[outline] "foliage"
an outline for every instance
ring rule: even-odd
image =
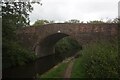
[[[30,21],[29,19],[29,15],[28,12],[32,12],[33,8],[34,7],[32,7],[30,2],[16,2],[16,0],[12,1],[14,2],[9,3],[9,1],[3,1],[2,8],[2,23],[3,29],[2,27],[3,30],[2,31],[3,35],[2,33],[3,38],[7,39],[8,41],[8,39],[12,40],[10,39],[14,40],[16,36],[15,37],[16,32],[15,34],[16,29],[21,28],[25,26],[29,25]]]
[[[73,72],[74,73],[75,73],[77,74],[73,74],[72,78],[73,77],[81,77],[96,78],[118,78],[119,76],[119,75],[118,71],[120,66],[118,62],[117,46],[117,43],[116,42],[102,41],[97,41],[99,42],[89,44],[82,52],[83,56],[77,60],[76,64],[77,63],[78,64],[73,65],[75,66],[73,70],[74,70]],[[81,74],[81,69],[82,71],[83,76],[79,75]],[[80,71],[75,71],[76,70],[78,70]]]
[[[76,19],[71,19],[71,20],[64,22],[67,23],[80,23],[80,21]]]
[[[95,21],[90,21],[86,23],[97,24],[104,23],[101,19],[100,21],[98,20],[93,20]]]
[[[42,25],[54,23],[54,21],[42,20],[39,20],[35,21],[36,22],[32,25],[35,26],[42,26]]]
[[[49,24],[55,23],[56,22],[52,20],[48,22],[50,23]]]
[[[119,22],[118,18],[113,18],[115,19],[107,19],[106,21],[98,20],[88,21],[87,23],[95,24],[108,23],[119,23]]]
[[[3,34],[2,35],[4,39],[10,40],[14,40],[16,36],[16,32],[15,34],[16,29],[21,27],[21,29],[24,25],[25,26],[29,25],[30,19],[29,21],[29,16],[28,12],[31,12],[33,9],[30,3],[31,2],[15,2],[15,1],[10,3],[5,1],[4,0],[2,7],[2,26],[3,26],[2,30],[3,28],[2,32]]]
[[[4,53],[2,55],[3,61],[2,59],[3,62],[2,67],[3,65],[3,69],[12,67],[26,64],[27,63],[36,59],[36,56],[34,55],[35,54],[23,48],[19,45],[18,44],[18,43],[10,41],[11,42],[3,43],[3,49]]]
[[[2,10],[2,42],[3,42],[2,46],[2,50],[3,54],[2,53],[3,68],[8,68],[14,66],[22,65],[34,59],[34,54],[31,53],[25,49],[22,48],[18,43],[16,32],[16,30],[25,26],[29,25],[30,21],[29,19],[29,15],[28,12],[31,12],[33,9],[30,2],[15,2],[16,0],[10,3],[7,1],[3,1]]]
[[[60,41],[56,43],[55,48],[55,53],[64,58],[65,57],[67,57],[71,55],[74,55],[76,51],[80,50],[81,48],[81,46],[74,40],[68,37],[66,37],[60,40]]]
[[[56,66],[59,66],[57,67],[52,69],[46,73],[42,75],[39,77],[37,78],[62,78],[63,77],[63,73],[66,68],[68,64],[69,63],[62,63]]]
[[[119,22],[118,18],[114,18],[116,19],[111,20],[113,19],[109,19],[105,22],[108,23],[119,23]]]
[[[31,2],[14,2],[8,3],[10,2],[4,2],[2,6],[2,14],[3,24],[5,23],[3,22],[8,22],[8,23],[13,25],[15,27],[21,27],[29,25],[30,19],[29,21],[29,16],[28,12],[30,12],[34,9],[33,8],[30,3]]]
[[[49,23],[49,21],[45,20],[39,20],[35,21],[36,22],[32,25],[35,26],[39,26],[44,25]]]

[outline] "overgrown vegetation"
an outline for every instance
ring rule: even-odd
[[[113,24],[118,23],[120,23],[118,19],[119,18],[116,18],[112,19],[106,19],[106,21],[104,21],[101,19],[102,20],[97,20],[87,21],[87,23],[94,24],[98,24],[111,23],[115,23]],[[56,23],[56,21],[50,20],[46,20],[40,19],[42,20],[36,20],[34,24],[33,23],[32,27],[39,27],[43,25],[49,24]],[[82,23],[82,24],[86,22],[82,21],[81,21],[77,19],[70,19],[72,20],[64,21],[64,23]],[[58,21],[57,23],[59,23]]]
[[[76,60],[75,64],[74,65],[72,75],[71,77],[75,77],[84,78],[82,77],[87,78],[85,77],[90,78],[119,78],[119,74],[120,75],[118,71],[120,66],[120,64],[118,62],[119,59],[118,58],[117,42],[118,41],[111,41],[113,42],[107,41],[98,41],[93,43],[92,43],[86,46],[85,50],[84,48],[82,52],[83,56]]]
[[[35,60],[36,58],[36,56],[34,55],[35,54],[23,48],[16,42],[9,41],[11,42],[4,43],[3,46],[3,50],[4,52],[2,56],[3,62],[3,66],[2,64],[3,68],[3,69],[11,67],[23,65],[27,63]]]
[[[62,39],[58,42],[57,43],[54,47],[55,47],[55,53],[59,55],[59,57],[61,57],[63,59],[66,57],[72,56],[73,55],[78,51],[82,49],[82,48],[76,41],[69,37],[66,37]]]
[[[23,27],[28,26],[30,22],[29,17],[28,11],[29,12],[31,12],[33,9],[33,7],[32,7],[30,2],[16,2],[16,0],[12,1],[14,2],[9,3],[9,1],[5,1],[3,0],[2,11],[2,43],[3,41],[2,48],[2,57],[3,65],[2,63],[3,69],[6,68],[7,68],[15,66],[22,65],[30,61],[35,59],[35,55],[25,49],[24,49],[20,46],[18,42],[20,40],[17,40],[16,30]]]
[[[42,20],[39,20],[35,21],[35,23],[31,26],[35,27],[38,27],[46,24],[50,24],[54,23],[54,21]]]

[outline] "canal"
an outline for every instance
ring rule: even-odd
[[[46,72],[53,67],[62,61],[66,58],[70,57],[74,55],[76,55],[74,54],[78,51],[76,50],[77,51],[73,51],[69,54],[71,55],[62,56],[58,54],[55,54],[44,57],[38,59],[33,62],[29,63],[25,65],[13,68],[10,68],[2,71],[2,77],[3,79],[12,78],[27,78],[34,79],[38,73],[40,75]]]

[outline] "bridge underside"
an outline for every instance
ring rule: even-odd
[[[54,46],[60,39],[61,39],[65,37],[69,36],[69,35],[62,33],[55,33],[57,34],[53,34],[47,37],[40,42],[38,43],[40,44],[36,45],[35,50],[36,55],[41,56],[49,55],[55,53],[53,52]]]

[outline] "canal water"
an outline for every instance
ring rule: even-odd
[[[7,69],[2,71],[2,77],[3,79],[12,78],[35,78],[38,73],[40,75],[46,72],[53,67],[62,61],[66,58],[74,55],[77,51],[74,51],[74,54],[73,51],[70,55],[64,56],[65,57],[58,55],[60,54],[55,54],[40,58],[35,61],[30,63],[26,65],[21,66],[14,68]]]

